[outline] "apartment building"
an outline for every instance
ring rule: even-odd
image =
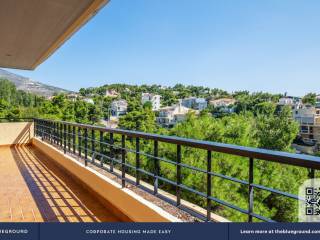
[[[201,111],[207,108],[207,103],[206,99],[202,98],[190,97],[189,98],[181,99],[183,100],[181,102],[182,106],[193,109]]]
[[[161,106],[161,101],[160,103],[161,96],[156,94],[148,93],[142,93],[141,100],[142,105],[148,102],[151,102],[152,106],[152,110],[154,111],[158,111],[159,110]]]
[[[162,125],[165,126],[172,126],[179,122],[184,121],[186,117],[189,112],[195,112],[197,115],[199,112],[200,111],[189,108],[188,108],[182,105],[181,102],[177,104],[172,106],[164,107],[159,110],[159,115],[157,118],[157,123]]]
[[[305,105],[301,108],[295,109],[293,112],[293,117],[300,125],[300,131],[299,133],[302,138],[306,139],[315,140],[320,143],[320,109],[310,105]]]
[[[128,104],[126,100],[120,99],[122,100],[117,100],[112,102],[111,105],[111,115],[115,117],[120,117],[118,116],[124,115],[128,112],[127,111]]]
[[[283,97],[279,99],[278,104],[278,105],[283,106],[289,106],[293,109],[298,109],[303,108],[303,106],[302,99],[298,97],[286,96],[287,97]]]

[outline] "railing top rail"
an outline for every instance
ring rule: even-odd
[[[148,139],[168,143],[186,146],[211,151],[252,158],[276,162],[291,165],[315,169],[320,169],[320,157],[310,156],[311,155],[297,154],[284,152],[264,149],[221,143],[201,140],[191,139],[174,136],[169,136],[142,132],[129,130],[117,129],[110,128],[84,124],[75,123],[63,121],[45,119],[35,118],[35,120],[44,121],[54,122],[84,128],[124,135],[131,137]]]

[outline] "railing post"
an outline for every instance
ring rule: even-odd
[[[71,127],[72,126],[68,125],[68,139],[67,137],[68,141],[68,151],[71,152],[71,135],[70,137],[71,133]]]
[[[57,122],[56,125],[56,133],[57,137],[56,138],[57,144],[59,147],[60,143],[60,123]]]
[[[179,206],[180,206],[181,202],[181,187],[179,186],[181,183],[181,151],[181,145],[177,145],[177,157],[176,174],[176,185],[177,183],[176,190],[176,197],[177,197],[176,201],[176,205]]]
[[[212,154],[210,150],[208,150],[207,153],[207,221],[211,221],[211,200],[209,198],[212,194],[212,189],[211,191],[212,185],[211,177],[212,159]]]
[[[53,136],[54,134],[53,140],[54,144],[57,144],[57,124],[55,121],[53,124]]]
[[[88,129],[86,128],[84,129],[85,133],[85,147],[84,151],[85,155],[85,166],[87,166],[88,156]]]
[[[125,135],[122,135],[122,142],[121,140],[122,144],[121,143],[122,150],[121,148],[122,152],[121,150],[122,156],[121,166],[122,176],[122,186],[124,189],[125,185]]]
[[[56,145],[59,145],[59,125],[57,121],[55,124],[55,141]]]
[[[50,140],[51,144],[53,144],[53,140],[54,136],[53,138],[54,134],[54,129],[53,122],[50,122],[49,126],[50,124]]]
[[[315,170],[311,168],[309,169],[308,170],[308,177],[311,179],[315,178]]]
[[[80,158],[81,156],[81,148],[82,142],[81,133],[81,129],[82,128],[78,127],[78,154]]]
[[[35,138],[37,135],[37,120],[35,119],[33,119],[33,123],[34,121],[33,125],[34,129],[33,128],[34,131],[33,133]]]
[[[72,141],[73,145],[72,150],[73,148],[73,154],[75,154],[76,150],[76,133],[75,126],[73,126],[72,129]]]
[[[63,125],[64,124],[60,123],[60,145],[62,148],[63,144]]]
[[[113,157],[113,148],[114,140],[113,133],[110,133],[110,160],[111,158],[110,167],[110,171],[113,172],[113,164],[114,166]]]
[[[45,126],[46,124],[46,139],[49,140],[50,130],[49,126],[49,122],[47,120]]]
[[[95,132],[93,128],[91,131],[91,150],[92,162],[94,162],[95,145]]]
[[[139,185],[140,183],[140,141],[139,137],[136,137],[136,185]]]
[[[41,121],[41,129],[40,127],[41,131],[41,139],[43,142],[44,138],[44,134],[43,121]]]
[[[310,187],[314,188],[315,182],[314,180],[315,176],[315,169],[310,168],[309,170],[308,168],[308,176],[311,181],[311,186]]]
[[[99,149],[100,147],[99,151],[100,149],[100,154],[103,154],[101,155],[100,155],[100,164],[102,168],[103,166],[103,157],[102,155],[104,155],[104,151],[103,140],[103,133],[104,132],[100,131],[100,144]]]
[[[66,139],[67,141],[66,136],[66,127],[67,129],[66,124],[63,124],[63,147],[65,155],[66,153]]]
[[[52,122],[52,144],[55,144],[55,122]]]
[[[45,141],[46,135],[46,130],[45,126],[45,122],[44,120],[42,124],[43,130],[43,138]]]
[[[160,169],[158,157],[158,142],[156,139],[154,142],[154,194],[156,195],[158,192],[158,178],[160,171]]]
[[[252,216],[253,210],[254,188],[252,185],[253,183],[254,172],[253,170],[254,164],[254,160],[253,158],[249,158],[249,177],[248,198],[248,222],[252,222],[253,218]]]

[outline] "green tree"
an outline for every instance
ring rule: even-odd
[[[305,104],[310,104],[314,106],[315,106],[316,102],[316,98],[317,94],[313,93],[309,93],[302,98],[302,102]]]
[[[256,136],[259,142],[259,147],[263,148],[268,149],[283,151],[290,151],[292,142],[297,135],[299,130],[298,125],[292,118],[292,113],[289,107],[285,107],[280,111],[279,115],[271,115],[259,114],[257,118],[257,132]]]

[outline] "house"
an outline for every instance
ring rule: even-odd
[[[314,106],[309,105],[305,105],[301,108],[293,110],[293,118],[298,122],[300,126],[300,130],[299,133],[302,138],[311,140],[315,140],[320,143],[320,109],[314,107]]]
[[[317,95],[316,98],[316,108],[320,108],[320,95]]]
[[[235,104],[236,102],[236,100],[232,98],[220,98],[218,99],[213,99],[209,101],[209,104],[214,106],[215,108],[220,107],[221,107],[225,108]]]
[[[82,100],[90,104],[94,104],[94,102],[92,98],[85,98]]]
[[[182,106],[189,108],[190,108],[201,111],[207,108],[207,101],[203,98],[190,97],[188,98],[182,99],[182,103],[181,101]]]
[[[67,95],[67,99],[68,99],[73,102],[75,102],[78,97],[78,94],[74,93],[71,93]]]
[[[278,105],[281,106],[289,106],[293,109],[298,109],[303,108],[303,106],[302,99],[298,97],[286,96],[285,97],[281,97],[278,102]]]
[[[151,102],[152,106],[152,110],[154,111],[158,111],[160,108],[161,104],[160,102],[161,96],[159,95],[154,94],[150,93],[142,93],[141,100],[142,105],[148,102]]]
[[[105,95],[107,97],[115,98],[119,96],[119,94],[116,90],[112,89],[107,89]]]
[[[279,105],[294,105],[294,99],[291,97],[283,97],[279,99],[278,104]]]
[[[166,126],[172,126],[179,122],[183,121],[186,117],[189,112],[193,112],[197,114],[199,113],[199,111],[189,108],[188,108],[184,106],[180,103],[177,104],[172,106],[164,107],[160,109],[159,110],[159,115],[157,118],[157,123]]]
[[[117,117],[122,116],[120,115],[125,115],[127,113],[127,109],[128,105],[126,100],[120,99],[122,100],[113,101],[111,104],[111,115]]]

